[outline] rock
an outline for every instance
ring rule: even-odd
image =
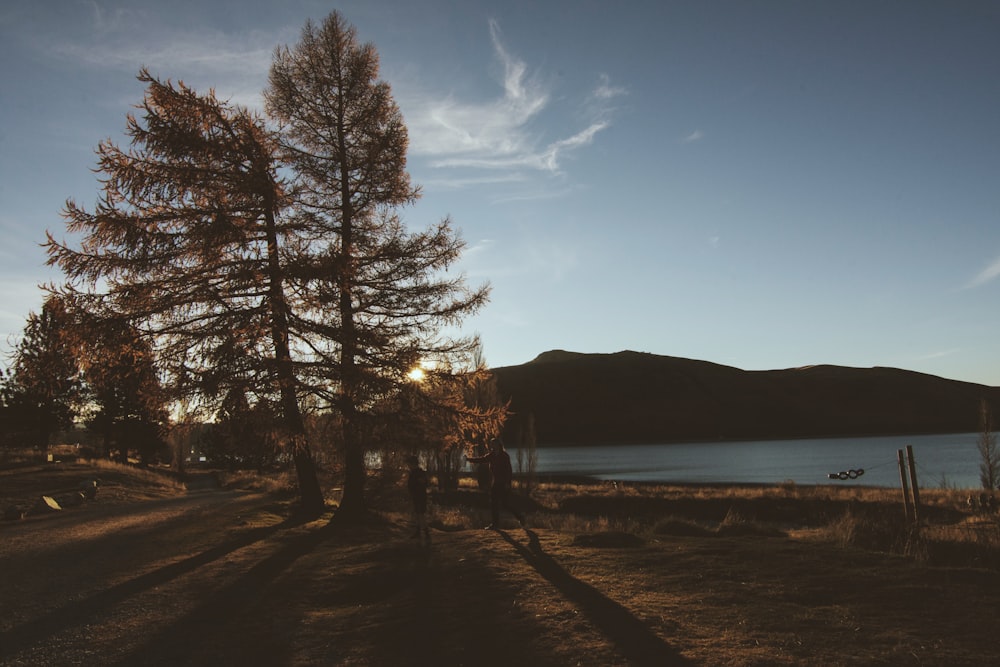
[[[56,498],[56,502],[63,508],[80,506],[85,502],[86,498],[83,492],[76,492],[63,495]]]
[[[96,496],[99,484],[97,479],[90,480],[86,480],[80,483],[80,491],[86,500],[93,500]]]
[[[49,512],[62,510],[62,508],[55,498],[42,495],[36,505],[37,510]]]

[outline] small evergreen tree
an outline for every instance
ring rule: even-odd
[[[150,344],[135,328],[120,320],[100,320],[78,310],[75,315],[74,344],[82,371],[87,400],[91,407],[86,422],[88,428],[102,436],[103,454],[107,454],[115,445],[120,462],[125,462],[130,449],[134,449],[144,465],[163,454],[166,447],[164,438],[168,423],[165,392],[162,387]]]
[[[81,394],[81,375],[71,336],[74,324],[65,299],[51,294],[44,302],[40,313],[30,313],[22,337],[15,350],[10,374],[5,385],[5,402],[8,407],[8,426],[17,436],[46,450],[54,433],[70,427],[76,414]]]
[[[280,449],[275,437],[278,420],[275,409],[265,401],[256,401],[252,406],[244,392],[233,389],[224,401],[213,423],[202,440],[202,452],[210,463],[224,465],[231,469],[252,469],[263,471],[275,465]]]

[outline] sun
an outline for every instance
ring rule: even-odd
[[[407,375],[408,379],[414,382],[422,382],[426,377],[426,371],[422,367],[418,366],[410,371]]]

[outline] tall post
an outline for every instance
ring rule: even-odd
[[[906,445],[906,456],[907,456],[913,503],[913,513],[914,521],[918,522],[920,513],[919,506],[919,490],[917,478],[915,461],[913,453],[913,449],[911,445]]]
[[[904,457],[904,451],[900,448],[897,452],[897,460],[899,468],[900,479],[902,491],[904,507],[905,520],[909,521],[913,514],[910,502],[910,498],[907,479],[907,472]]]

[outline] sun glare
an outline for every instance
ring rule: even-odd
[[[418,366],[411,370],[407,375],[410,380],[415,382],[419,382],[423,381],[426,377],[426,373],[424,369]]]

